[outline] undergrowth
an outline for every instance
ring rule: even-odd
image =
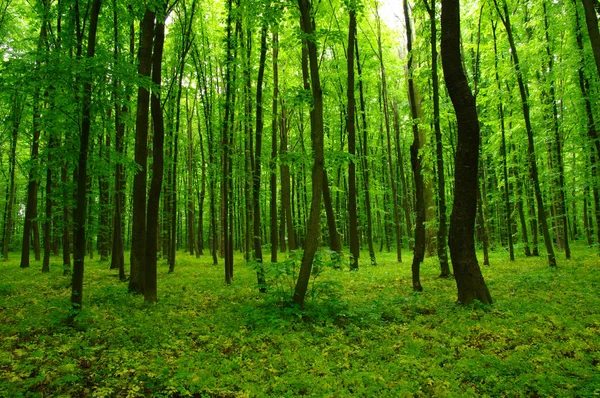
[[[378,253],[378,266],[370,266],[367,254],[362,255],[359,272],[348,271],[348,258],[324,251],[319,254],[317,271],[313,273],[305,310],[300,310],[289,303],[302,253],[291,253],[277,264],[265,264],[270,293],[260,294],[256,288],[256,267],[237,256],[233,285],[225,286],[222,267],[211,265],[208,255],[198,259],[179,252],[175,272],[168,275],[166,263],[159,266],[159,303],[145,306],[142,297],[131,295],[108,264],[86,259],[83,307],[73,326],[66,323],[69,311],[70,279],[63,276],[59,258],[53,259],[50,273],[42,274],[39,263],[28,269],[19,269],[16,257],[0,265],[0,396],[186,397],[323,396],[335,397],[354,396],[377,397],[422,396],[600,396],[600,267],[597,255],[579,246],[570,261],[559,258],[559,267],[551,270],[542,258],[520,258],[509,264],[506,253],[491,254],[491,266],[482,268],[495,304],[455,305],[456,289],[453,279],[439,279],[436,258],[427,258],[422,267],[423,293],[411,292],[410,262],[396,263],[392,254]]]

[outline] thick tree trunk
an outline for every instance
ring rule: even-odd
[[[133,209],[132,232],[132,242],[130,264],[130,270],[129,291],[135,293],[143,293],[143,284],[145,280],[143,272],[146,250],[146,191],[148,144],[148,122],[150,94],[145,86],[138,86],[137,101],[135,148],[135,161],[139,168],[134,176],[133,187]],[[141,24],[141,39],[138,56],[138,74],[143,77],[150,77],[152,62],[152,45],[154,33],[154,25],[155,13],[147,8],[144,14]]]
[[[160,95],[163,50],[165,30],[164,23],[165,15],[161,15],[155,26],[154,41],[154,50],[152,60],[152,81],[155,87],[151,96],[151,112],[153,124],[153,146],[152,177],[148,196],[146,230],[146,249],[144,277],[145,277],[143,293],[145,302],[152,303],[157,302],[157,269],[159,205],[162,186],[164,158],[163,150],[164,138],[164,123]]]
[[[455,110],[458,130],[458,142],[455,165],[455,186],[454,201],[450,224],[449,246],[458,292],[458,301],[463,304],[470,304],[476,299],[486,303],[491,303],[492,299],[486,285],[477,261],[474,240],[474,224],[476,212],[478,159],[479,153],[479,124],[474,97],[470,91],[462,65],[459,42],[460,34],[459,0],[442,0],[441,30],[442,28],[441,42],[442,64],[447,88]]]

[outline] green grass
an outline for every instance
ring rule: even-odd
[[[365,254],[359,273],[323,266],[302,313],[286,304],[292,284],[291,261],[270,269],[271,280],[270,293],[262,296],[255,287],[255,272],[237,256],[234,283],[229,287],[224,284],[222,265],[211,266],[207,255],[199,260],[179,252],[175,274],[168,274],[165,263],[159,265],[159,303],[147,307],[141,297],[127,294],[127,287],[105,263],[86,260],[83,310],[73,327],[64,323],[69,311],[70,279],[64,276],[57,257],[49,274],[42,274],[40,263],[28,269],[19,269],[16,259],[0,264],[0,396],[103,396],[250,397],[258,396],[377,397],[420,396],[600,396],[600,265],[595,252],[577,246],[570,261],[559,255],[559,267],[551,270],[541,258],[520,258],[510,264],[505,253],[492,254],[491,265],[482,269],[495,302],[492,306],[457,306],[455,281],[439,279],[436,258],[427,258],[422,268],[423,294],[411,293],[409,260],[397,265],[392,254],[378,254],[378,266],[370,267]]]

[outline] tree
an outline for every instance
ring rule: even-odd
[[[359,249],[358,235],[356,178],[356,164],[355,159],[356,151],[355,110],[354,57],[356,29],[356,6],[355,2],[350,2],[349,6],[348,50],[347,55],[347,115],[346,126],[348,134],[348,151],[350,155],[350,160],[348,166],[348,198],[350,252],[352,256],[350,265],[351,269],[358,269]]]
[[[303,256],[293,298],[294,303],[302,308],[308,285],[312,268],[314,256],[318,248],[319,231],[320,227],[321,197],[323,188],[324,174],[323,129],[323,94],[320,81],[316,37],[314,36],[315,26],[311,16],[312,4],[307,0],[298,0],[300,12],[300,29],[305,34],[309,61],[313,106],[311,118],[311,140],[313,152],[312,187],[312,194],[311,205]]]
[[[83,107],[82,112],[82,124],[80,136],[79,158],[77,167],[78,171],[77,198],[75,211],[74,252],[74,259],[71,300],[74,310],[78,311],[81,307],[82,303],[84,263],[86,239],[87,187],[87,177],[88,149],[92,118],[91,109],[92,85],[91,77],[92,73],[88,65],[87,75],[84,81],[82,103]],[[91,61],[95,55],[97,30],[101,4],[101,0],[94,0],[92,4],[89,23],[88,45],[86,57]]]
[[[470,91],[462,65],[460,47],[460,11],[459,0],[442,0],[441,29],[441,45],[442,63],[447,89],[455,111],[458,131],[458,141],[455,164],[455,179],[454,200],[450,223],[449,244],[452,263],[458,291],[458,301],[463,304],[471,304],[475,299],[490,304],[492,300],[477,261],[474,242],[474,226],[477,198],[477,180],[479,149],[479,124],[474,96]]]

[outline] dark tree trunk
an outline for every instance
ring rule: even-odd
[[[13,211],[15,199],[15,177],[16,151],[18,136],[18,132],[21,120],[23,109],[23,104],[19,103],[19,99],[16,93],[13,100],[12,119],[12,125],[10,141],[9,174],[10,182],[7,191],[3,227],[2,245],[3,257],[5,261],[8,261],[8,253],[10,246],[14,221],[13,220]]]
[[[504,109],[502,99],[500,99],[498,105],[498,115],[500,120],[501,136],[501,149],[504,184],[504,190],[503,188],[505,206],[506,212],[507,230],[509,250],[509,255],[510,261],[514,261],[514,250],[512,220],[512,212],[510,200],[507,160],[507,150],[505,132]],[[501,86],[498,68],[498,58],[496,34],[496,24],[492,20],[492,29],[494,45],[494,55],[495,77],[498,93],[501,93]],[[525,250],[529,250],[527,244]]]
[[[273,59],[273,87],[271,137],[271,158],[269,163],[270,171],[270,228],[271,250],[271,262],[277,262],[278,238],[278,232],[277,227],[278,223],[277,216],[277,177],[276,172],[278,121],[278,95],[279,91],[278,84],[278,48],[274,42],[272,55]]]
[[[390,183],[393,207],[395,233],[396,237],[396,247],[397,261],[402,263],[402,236],[400,224],[398,202],[396,184],[392,159],[391,136],[390,130],[391,124],[389,114],[389,105],[387,87],[386,71],[383,60],[383,53],[381,41],[381,29],[380,25],[381,21],[378,15],[377,17],[377,30],[378,56],[380,65],[381,81],[382,105],[385,122],[386,135],[387,139],[387,153]],[[407,16],[405,20],[409,20]]]
[[[432,75],[432,87],[434,122],[434,128],[436,144],[436,165],[438,192],[438,217],[437,252],[440,265],[440,277],[445,278],[450,276],[450,270],[448,261],[447,246],[447,225],[444,164],[443,155],[443,147],[440,123],[438,67],[438,55],[436,46],[437,40],[436,11],[436,0],[432,0],[430,6],[427,0],[423,0],[430,18],[431,65]]]
[[[459,0],[442,0],[441,31],[442,29],[441,42],[442,64],[447,88],[455,110],[458,130],[458,141],[455,164],[455,184],[454,201],[450,224],[449,245],[453,268],[458,290],[458,301],[463,304],[470,304],[476,299],[486,303],[491,303],[492,299],[486,285],[477,261],[474,240],[474,224],[476,212],[479,145],[480,135],[475,99],[471,92],[462,66],[460,50],[460,33]]]
[[[143,274],[146,250],[146,191],[148,144],[148,121],[150,94],[147,88],[141,85],[138,87],[137,102],[135,148],[135,161],[139,168],[134,176],[133,193],[132,245],[131,249],[130,270],[129,291],[136,293],[143,293],[143,285],[145,278]],[[154,25],[155,13],[147,8],[144,14],[140,29],[141,39],[138,55],[138,74],[143,77],[150,77],[152,62],[152,45],[154,33]]]
[[[595,62],[597,68],[598,74],[599,79],[600,77],[600,34],[598,22],[597,12],[594,7],[594,3],[598,0],[582,0],[588,33],[590,40]]]
[[[350,269],[358,269],[358,262],[360,251],[358,236],[357,205],[356,201],[357,197],[356,186],[356,155],[355,110],[354,56],[356,29],[356,4],[353,2],[349,4],[349,20],[347,62],[347,115],[346,126],[348,133],[348,150],[350,157],[348,168],[348,188],[349,235],[349,243],[351,256],[350,265]]]
[[[282,216],[281,221],[282,230],[287,230],[287,243],[289,250],[295,250],[298,248],[295,230],[293,221],[291,203],[290,167],[286,157],[288,150],[288,139],[289,121],[286,107],[282,103],[280,121],[280,155],[282,159],[280,166],[281,190],[281,212]]]
[[[556,103],[555,84],[553,79],[549,83],[549,98],[552,105],[552,130],[554,134],[554,148],[556,152],[556,158],[558,170],[558,185],[559,192],[558,205],[560,214],[559,216],[562,222],[562,235],[565,251],[566,258],[570,259],[571,255],[568,232],[568,218],[566,206],[566,197],[565,192],[566,190],[564,172],[564,165],[562,153],[562,141],[560,134],[558,120],[558,111]],[[547,70],[551,80],[554,62],[550,47],[549,27],[545,0],[543,2],[544,19],[547,57]]]
[[[367,225],[367,239],[371,264],[372,265],[376,265],[375,252],[373,242],[373,225],[371,207],[370,186],[368,160],[369,153],[368,140],[368,136],[364,95],[364,90],[362,76],[362,71],[360,61],[358,41],[355,36],[354,44],[355,43],[357,70],[359,79],[360,110],[362,125],[362,151],[361,162],[363,178],[363,183],[365,198],[365,209]]]
[[[420,280],[420,265],[424,259],[425,249],[425,209],[424,186],[422,156],[418,151],[422,145],[418,128],[418,120],[416,98],[412,70],[413,66],[412,47],[412,30],[408,7],[408,1],[404,0],[403,3],[404,17],[407,36],[407,47],[408,57],[407,66],[408,74],[407,78],[408,82],[408,96],[412,120],[413,142],[410,148],[412,170],[413,170],[415,186],[416,206],[415,243],[412,265],[412,278],[413,290],[418,291],[423,290]]]
[[[153,303],[157,301],[157,269],[159,205],[162,186],[164,157],[163,151],[164,137],[164,126],[163,113],[160,98],[160,93],[163,49],[164,43],[164,20],[167,15],[161,15],[155,26],[154,41],[154,52],[152,58],[152,81],[155,86],[151,98],[151,112],[153,124],[153,148],[152,177],[148,196],[146,230],[146,253],[144,267],[144,287],[143,291],[145,303]]]
[[[496,0],[493,0],[497,11],[505,27],[510,45],[512,58],[519,87],[520,92],[524,118],[528,139],[528,160],[530,172],[530,179],[532,180],[537,206],[540,228],[544,238],[549,266],[556,266],[556,261],[548,227],[545,209],[539,181],[532,128],[530,118],[529,101],[524,80],[520,66],[517,51],[512,32],[510,17],[506,3],[503,4],[503,11],[500,10]]]
[[[111,269],[119,269],[119,280],[125,280],[124,261],[123,220],[123,210],[125,203],[125,180],[122,161],[118,161],[115,165],[115,183],[113,225],[111,260]],[[115,98],[115,126],[116,130],[115,139],[115,150],[117,154],[122,155],[124,151],[125,130],[126,126],[123,116],[129,112],[127,105],[119,105],[118,96],[118,88],[121,83],[116,77],[113,83],[113,90]],[[114,52],[114,57],[115,61],[119,61],[119,36],[117,7],[116,9],[117,0],[113,0],[113,6]]]
[[[307,234],[304,244],[304,251],[298,278],[293,297],[293,302],[302,308],[310,278],[314,256],[318,248],[320,227],[321,199],[324,180],[323,111],[322,91],[319,74],[319,62],[316,41],[314,37],[315,27],[311,18],[311,3],[307,0],[298,0],[300,12],[300,26],[307,38],[306,41],[310,66],[311,87],[313,99],[311,121],[311,139],[314,158],[312,174],[312,194],[310,214],[307,230]]]
[[[86,244],[86,222],[87,200],[87,167],[88,149],[91,124],[92,69],[88,67],[83,87],[82,110],[82,119],[78,166],[77,197],[75,210],[74,255],[71,301],[73,308],[77,311],[81,308],[82,304],[83,279],[84,275],[84,263]],[[88,61],[94,58],[95,52],[97,27],[101,4],[101,0],[94,0],[91,8],[87,54]]]
[[[260,58],[257,80],[256,97],[256,116],[255,143],[253,171],[253,193],[252,197],[253,203],[253,236],[254,258],[257,263],[257,279],[258,287],[260,292],[266,292],[266,288],[264,272],[262,250],[261,227],[260,195],[261,175],[262,137],[264,124],[263,117],[263,102],[262,98],[263,92],[263,84],[267,47],[266,41],[267,37],[267,23],[262,25],[261,35]]]

